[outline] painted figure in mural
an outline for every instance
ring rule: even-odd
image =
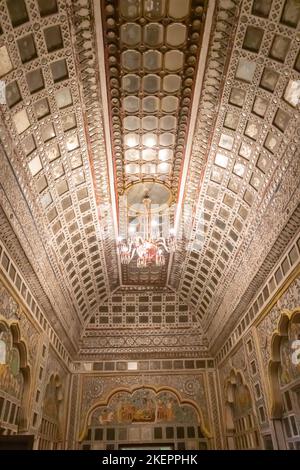
[[[166,407],[165,406],[162,400],[158,399],[157,404],[157,421],[166,421],[167,419]]]
[[[135,409],[134,405],[129,402],[124,402],[120,407],[118,411],[118,414],[119,422],[124,423],[129,423],[133,421],[134,417]]]
[[[300,376],[300,323],[291,323],[290,325],[289,332],[290,346],[291,350],[290,359],[290,368],[292,377],[294,380],[299,378]]]
[[[118,404],[116,405],[117,411],[118,422],[122,423],[141,422],[149,422],[155,420],[155,409],[156,407],[155,402],[148,392],[147,393],[138,391],[131,396],[127,396],[126,398],[120,399]]]
[[[2,331],[1,336],[2,360],[5,355],[5,362],[3,359],[0,364],[0,389],[16,398],[21,398],[23,386],[23,377],[20,371],[20,360],[19,353],[17,349],[12,347],[12,339],[10,331]],[[5,354],[2,353],[5,349]]]
[[[104,408],[101,412],[99,416],[99,423],[102,425],[109,424],[107,423],[112,423],[114,420],[115,415],[114,411],[108,408]]]
[[[132,419],[136,422],[150,422],[155,420],[155,402],[148,396],[143,398],[141,403],[140,408],[136,409],[134,413],[134,419]]]
[[[17,377],[14,376],[11,370],[10,364],[0,364],[0,388],[7,393],[17,398],[20,398],[22,390],[22,382],[21,377],[17,376]]]
[[[175,409],[180,409],[178,405],[176,400],[169,394],[163,393],[164,394],[160,394],[157,400],[157,420],[160,421],[173,421],[175,416]]]
[[[120,392],[113,397],[109,405],[96,410],[92,418],[101,425],[106,425],[112,423],[128,424],[135,423],[160,422],[197,422],[197,417],[194,409],[188,405],[183,406],[179,404],[177,398],[171,393],[167,392],[163,392],[157,395],[152,391],[138,390],[131,395],[127,392]]]
[[[174,414],[173,399],[171,398],[169,398],[166,404],[167,412],[167,421],[172,421],[174,418]]]

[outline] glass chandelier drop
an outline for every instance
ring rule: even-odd
[[[152,218],[151,199],[147,193],[143,199],[143,213],[138,217],[142,218],[141,223],[141,227],[143,227],[143,234],[139,233],[134,233],[126,239],[119,237],[118,240],[118,251],[120,255],[121,263],[128,265],[136,255],[137,257],[137,268],[144,268],[150,265],[164,266],[166,262],[166,254],[169,253],[174,252],[176,248],[174,229],[171,228],[167,238],[162,236],[159,232],[157,225]],[[135,231],[132,226],[130,232],[134,232]]]

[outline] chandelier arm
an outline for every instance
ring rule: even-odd
[[[128,246],[129,253],[131,253],[130,260],[129,262],[131,262],[131,260],[132,260],[134,256],[136,251],[136,247],[135,247],[133,242],[131,240]]]
[[[167,253],[171,252],[170,251],[169,248],[168,248],[166,243],[164,239],[161,238],[157,240],[158,244],[158,245],[162,245]]]
[[[133,258],[135,254],[136,250],[135,246],[132,251],[132,252],[130,259],[130,263]],[[130,250],[131,252],[131,247]]]
[[[143,240],[141,236],[139,236],[138,235],[137,240],[141,245],[143,242]]]
[[[120,249],[122,253],[121,263],[128,265],[137,254],[137,266],[142,268],[154,262],[155,262],[156,266],[165,266],[166,258],[165,254],[175,251],[175,237],[173,237],[170,230],[170,235],[168,238],[164,237],[159,229],[153,232],[152,225],[152,220],[151,199],[148,194],[147,191],[143,199],[144,210],[141,216],[143,219],[143,224],[140,228],[140,232],[134,231],[135,235],[120,243]]]

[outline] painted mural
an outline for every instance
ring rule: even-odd
[[[282,338],[280,346],[280,362],[279,375],[280,385],[284,386],[297,379],[300,377],[300,364],[294,365],[292,359],[292,354],[293,350],[291,346],[293,341],[300,338],[300,323],[291,323],[289,327],[289,331],[288,338]]]
[[[178,401],[177,397],[171,392],[162,391],[156,394],[153,390],[142,389],[131,393],[122,391],[114,394],[107,406],[102,406],[96,409],[93,414],[91,420],[92,425],[120,424],[143,423],[159,422],[194,423],[198,422],[196,410],[191,405],[181,405]]]
[[[10,395],[20,400],[22,396],[23,386],[23,376],[20,370],[20,357],[19,352],[13,345],[13,341],[12,336],[10,330],[3,325],[0,325],[0,343],[1,355],[0,364],[0,390],[5,392]]]

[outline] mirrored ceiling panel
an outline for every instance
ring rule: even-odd
[[[136,181],[151,178],[162,180],[172,188],[175,199],[178,191],[179,175],[187,131],[195,77],[204,21],[205,2],[201,0],[122,0],[117,3],[103,0],[104,41],[107,47],[108,55],[107,80],[110,106],[115,166],[118,194],[122,195],[126,187]],[[165,150],[161,158],[161,149]]]

